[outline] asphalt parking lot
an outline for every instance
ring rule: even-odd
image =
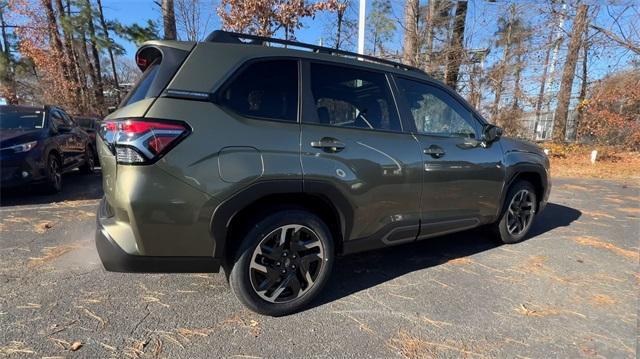
[[[500,246],[482,231],[471,231],[379,251],[341,258],[337,261],[332,278],[320,299],[304,312],[282,318],[262,317],[244,309],[231,293],[222,274],[126,274],[105,272],[100,264],[93,243],[96,206],[101,195],[99,174],[87,178],[73,173],[66,176],[64,194],[53,196],[33,195],[29,189],[19,193],[2,193],[0,216],[0,357],[246,357],[444,357],[538,357],[636,357],[639,276],[640,188],[637,181],[619,182],[596,180],[555,179],[550,204],[536,222],[531,238],[517,245]]]

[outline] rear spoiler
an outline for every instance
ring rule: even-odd
[[[165,58],[171,60],[182,58],[179,62],[181,64],[184,59],[197,43],[193,42],[172,41],[164,40],[154,40],[145,42],[137,51],[135,57],[136,63],[142,72],[152,63],[159,58]]]

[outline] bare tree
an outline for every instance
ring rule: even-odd
[[[424,45],[426,56],[426,66],[427,72],[432,73],[433,71],[432,64],[433,66],[433,44],[435,28],[435,20],[437,16],[437,0],[429,0],[428,6],[426,9],[426,17],[425,15],[426,23],[424,33]]]
[[[102,69],[100,61],[100,56],[97,42],[97,38],[94,23],[92,7],[90,0],[85,0],[83,12],[86,22],[89,35],[89,41],[91,52],[91,59],[87,59],[90,67],[91,77],[95,87],[94,91],[97,104],[97,106],[101,111],[104,107],[104,98],[103,94],[104,88],[102,78]],[[83,38],[83,42],[86,50],[86,40]]]
[[[120,98],[118,74],[116,68],[116,64],[112,45],[111,40],[109,36],[109,31],[105,19],[101,0],[97,0],[99,19],[103,34],[104,39],[108,42],[107,50],[110,60],[113,77],[114,85],[116,89],[116,99],[119,103]]]
[[[445,74],[445,83],[452,88],[456,90],[460,70],[460,66],[465,56],[464,43],[464,36],[468,2],[464,0],[457,1],[454,21],[453,32],[449,46],[449,50],[447,54],[447,60]]]
[[[419,0],[407,0],[405,7],[404,33],[403,48],[403,61],[407,64],[416,66],[418,50],[418,33],[419,11]]]
[[[204,37],[211,19],[211,12],[207,12],[207,14],[203,16],[202,11],[202,0],[175,0],[176,18],[176,23],[178,28],[180,28],[185,35],[187,41],[199,41]]]
[[[582,62],[582,70],[580,90],[578,97],[578,104],[577,111],[578,109],[577,120],[575,126],[577,128],[579,128],[584,114],[584,103],[586,99],[587,94],[588,82],[588,60],[589,48],[588,29],[585,29],[584,37],[582,44],[583,55]]]
[[[587,24],[588,5],[584,4],[580,4],[573,22],[570,41],[558,96],[558,101],[554,117],[553,140],[557,142],[565,141],[566,124],[576,66],[582,41]]]
[[[163,23],[164,29],[164,40],[177,40],[177,35],[175,13],[174,0],[162,0],[161,6],[162,10]]]
[[[372,9],[368,16],[367,24],[369,37],[371,44],[371,51],[373,55],[384,56],[387,54],[386,45],[392,38],[396,30],[396,23],[391,17],[392,5],[390,0],[373,0],[371,5]]]

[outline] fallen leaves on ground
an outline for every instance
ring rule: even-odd
[[[609,305],[616,304],[615,300],[609,296],[603,294],[599,294],[591,297],[591,302],[602,305]]]
[[[37,233],[42,234],[46,232],[54,226],[54,223],[49,221],[43,221],[35,225],[34,230]]]
[[[617,210],[630,215],[640,215],[640,208],[617,208]]]
[[[57,258],[79,247],[72,245],[60,245],[62,246],[50,247],[45,247],[43,250],[44,255],[40,257],[33,257],[29,258],[28,267],[35,267],[40,266]]]
[[[422,339],[411,334],[401,330],[387,342],[388,346],[395,350],[401,355],[406,358],[413,359],[431,358],[448,357],[451,351],[460,357],[472,357],[485,358],[485,355],[469,350],[465,345],[461,345],[452,341],[448,340],[444,342],[433,342]]]
[[[4,355],[9,356],[15,354],[35,354],[35,352],[29,348],[27,348],[24,342],[16,341],[11,341],[5,346],[0,346],[0,353],[3,357]]]
[[[615,254],[632,259],[636,261],[640,258],[640,256],[637,251],[630,250],[621,248],[611,243],[600,240],[594,237],[584,236],[570,238],[575,242],[582,245],[597,248],[609,250]]]
[[[640,178],[640,153],[636,152],[630,152],[621,150],[616,152],[615,160],[604,159],[598,160],[594,165],[590,161],[591,150],[597,149],[602,153],[603,147],[595,148],[587,145],[573,147],[572,150],[566,153],[565,157],[558,157],[550,156],[552,177],[593,178],[616,179],[636,179]],[[547,147],[543,143],[542,147]]]
[[[83,345],[80,341],[75,341],[70,345],[69,350],[74,351],[76,351],[80,349]]]

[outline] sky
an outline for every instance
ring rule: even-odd
[[[467,14],[466,47],[475,49],[482,48],[490,48],[497,28],[497,20],[500,14],[504,14],[509,2],[504,0],[492,2],[481,0],[470,0]],[[116,19],[124,24],[145,23],[147,19],[154,19],[161,25],[161,9],[151,0],[103,0],[106,19]],[[634,57],[632,53],[618,48],[590,54],[589,71],[592,80],[601,78],[613,71],[627,66]],[[324,40],[326,44],[331,28],[327,24],[331,22],[329,17],[334,15],[322,12],[315,19],[307,18],[302,20],[303,28],[295,32],[298,41],[317,44]],[[400,27],[403,17],[404,0],[392,0],[392,12],[391,17],[398,20],[398,30],[395,37],[388,46],[390,50],[402,51],[402,32]],[[201,10],[204,15],[210,12],[207,33],[222,27],[219,18],[215,12],[218,0],[201,0]],[[537,91],[536,79],[541,71],[541,66],[529,66],[525,69],[523,84],[528,95],[534,96]],[[517,6],[521,6],[526,20],[534,28],[540,26],[538,13],[533,6],[536,2],[516,0]],[[601,5],[596,19],[600,26],[607,27],[613,26],[611,18],[603,9],[604,0],[596,0],[589,2],[593,5]],[[501,50],[493,48],[486,61],[485,67],[490,66],[501,58]],[[136,45],[122,39],[117,39],[127,52],[126,56],[132,58],[136,50]],[[630,12],[620,19],[623,26],[629,21],[637,21],[637,13]],[[542,52],[531,54],[530,62],[542,64]],[[357,0],[354,0],[348,15],[352,18],[357,18]],[[562,61],[567,44],[565,41],[558,58]],[[570,31],[570,21],[565,21],[563,31]],[[371,0],[367,0],[367,13],[371,11]],[[552,89],[557,91],[558,81],[552,84]],[[562,68],[560,63],[556,72],[557,77]],[[579,81],[574,81],[574,86],[578,86]],[[346,49],[355,51],[355,44],[353,49]],[[427,3],[422,0],[421,4]]]

